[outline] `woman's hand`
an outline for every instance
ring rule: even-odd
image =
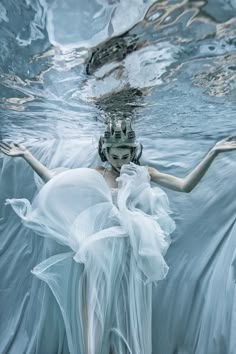
[[[53,175],[52,175],[51,171],[33,156],[29,150],[22,145],[20,144],[14,143],[10,144],[1,142],[0,145],[0,152],[2,152],[7,155],[13,157],[23,157],[23,158],[33,169],[40,177],[45,183],[51,179]]]
[[[236,136],[230,136],[226,138],[222,140],[221,140],[215,144],[215,146],[210,150],[213,152],[218,153],[226,151],[236,150]]]
[[[28,152],[27,148],[20,144],[14,143],[10,144],[2,142],[0,144],[0,152],[2,152],[7,155],[13,157],[24,157],[27,152]]]

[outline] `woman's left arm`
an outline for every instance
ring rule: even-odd
[[[183,178],[179,178],[171,175],[160,172],[154,168],[150,167],[148,168],[150,176],[152,181],[157,183],[167,188],[177,191],[184,192],[188,193],[192,191],[194,187],[198,184],[216,157],[220,152],[234,150],[236,149],[236,137],[232,136],[233,137],[228,137],[216,143],[214,147],[210,150],[204,158],[188,175]]]

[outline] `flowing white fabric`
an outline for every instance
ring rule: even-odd
[[[176,223],[176,228],[171,237],[172,242],[165,257],[169,268],[167,276],[152,289],[152,354],[159,354],[223,354],[235,354],[236,342],[235,330],[236,322],[236,200],[235,196],[236,182],[234,175],[236,161],[234,151],[218,157],[197,187],[190,193],[181,193],[165,190],[171,201],[172,216]],[[80,316],[81,287],[85,281],[85,275],[92,263],[78,263],[73,259],[75,252],[68,246],[59,243],[47,235],[39,237],[29,228],[21,224],[21,220],[9,205],[4,206],[5,198],[24,198],[33,203],[37,192],[32,169],[20,158],[13,159],[7,156],[0,156],[0,276],[1,280],[0,297],[0,353],[16,354],[69,353],[84,354],[83,340]],[[147,139],[143,141],[145,148],[141,162],[173,175],[185,175],[207,151],[209,140],[188,141],[163,139],[154,153],[153,140]],[[90,141],[73,140],[60,140],[40,141],[28,147],[35,157],[56,174],[73,168],[95,166],[101,163],[97,151],[97,146]],[[126,274],[130,274],[126,253],[131,251],[129,237],[113,237],[109,247],[107,241],[96,243],[104,246],[102,255],[108,258],[111,273],[116,266],[118,277],[122,269],[118,264],[122,254]],[[119,308],[109,304],[105,305],[105,299],[100,313],[106,309],[106,320],[103,331],[110,333],[110,342],[121,346],[120,354],[124,348],[125,330],[121,333],[117,329],[118,318],[110,316],[109,307],[113,316]],[[116,276],[109,294],[108,286],[102,290],[105,294],[117,297],[127,329],[134,305],[128,312],[128,299],[122,306],[122,298],[118,296],[124,290],[133,289],[130,277],[126,283],[123,275],[119,294],[115,296],[118,286]],[[161,209],[168,210],[165,193],[155,187],[151,189],[147,178],[147,189],[141,193],[151,193],[155,208],[159,207],[159,224],[166,219]],[[151,202],[138,209],[148,215]],[[127,201],[128,209],[135,203],[133,194]],[[92,277],[88,276],[89,292],[93,291]],[[36,179],[39,189],[46,187]],[[145,315],[142,319],[145,333],[146,319]],[[52,203],[52,207],[63,209],[58,205]],[[107,274],[102,273],[104,285]],[[116,204],[115,190],[112,203]],[[119,329],[124,324],[120,320]],[[116,206],[113,210],[120,213]],[[117,196],[121,193],[121,184]],[[90,269],[96,270],[94,264]],[[173,146],[177,147],[173,154]],[[59,226],[62,228],[63,218]],[[29,204],[29,211],[33,207]]]
[[[7,199],[6,204],[10,204],[25,226],[41,235],[67,247],[69,251],[54,255],[41,262],[31,272],[49,285],[58,303],[65,325],[69,350],[73,354],[109,354],[112,347],[116,354],[152,354],[152,285],[165,278],[169,268],[164,258],[171,241],[169,234],[175,229],[175,224],[170,215],[168,199],[165,193],[157,187],[151,188],[150,179],[147,168],[131,164],[122,166],[121,174],[118,180],[117,205],[104,178],[95,170],[87,168],[63,169],[55,169],[55,176],[41,188],[31,204],[28,199]]]

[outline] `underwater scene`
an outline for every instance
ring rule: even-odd
[[[236,0],[0,0],[0,280],[0,354],[236,354],[236,70]]]

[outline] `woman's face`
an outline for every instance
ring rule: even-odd
[[[109,150],[109,152],[107,154],[107,159],[116,171],[120,172],[122,165],[127,164],[131,161],[131,150],[129,147],[115,148],[111,147]]]

